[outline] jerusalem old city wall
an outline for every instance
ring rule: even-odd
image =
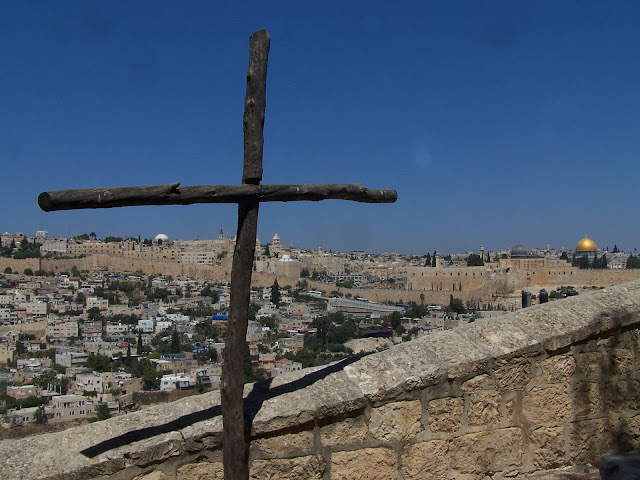
[[[448,331],[426,336],[375,354],[292,373],[245,387],[246,414],[251,421],[250,470],[252,479],[462,479],[599,478],[592,476],[563,477],[557,469],[597,466],[603,454],[640,448],[640,280],[594,292],[524,309],[510,315],[480,321]],[[181,480],[222,478],[221,449],[222,422],[219,392],[212,392],[63,431],[0,443],[3,460],[0,479],[56,479]]]

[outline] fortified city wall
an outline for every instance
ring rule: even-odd
[[[429,335],[379,353],[285,375],[245,387],[247,415],[251,421],[250,470],[253,479],[475,479],[586,478],[561,476],[556,469],[597,465],[604,454],[640,448],[640,280],[525,309],[509,315],[479,321],[456,329]],[[219,392],[213,392],[59,432],[0,443],[4,468],[0,470],[0,479],[92,479],[145,480],[222,478],[221,449],[222,423]]]
[[[507,291],[517,291],[531,287],[545,287],[567,285],[578,287],[585,286],[600,286],[604,287],[631,281],[640,277],[640,270],[626,269],[613,270],[609,269],[580,269],[567,264],[566,267],[549,267],[525,271],[500,269],[490,271],[485,267],[407,267],[407,290],[412,291],[422,291],[427,293],[443,291],[460,294],[466,292],[488,290],[492,293],[507,293]]]
[[[411,302],[442,305],[448,305],[451,293],[465,302],[484,303],[493,301],[494,295],[512,293],[536,285],[529,273],[512,271],[505,274],[490,276],[483,267],[438,268],[422,267],[408,267],[408,288],[361,288],[343,289],[331,284],[307,280],[311,289],[323,291],[327,294],[337,290],[343,294],[349,293],[354,297],[363,297],[375,302],[407,303]],[[165,262],[128,258],[116,255],[94,254],[82,258],[68,259],[32,259],[16,260],[8,258],[0,258],[0,272],[8,266],[15,272],[21,273],[27,268],[56,272],[69,271],[74,265],[81,270],[104,269],[110,272],[134,272],[139,270],[147,274],[171,275],[175,277],[186,276],[218,283],[230,283],[231,257],[224,258],[222,266]],[[640,278],[640,270],[583,270],[569,267],[566,275],[544,277],[550,283],[538,285],[547,287],[565,285],[606,287]],[[276,277],[281,286],[295,286],[299,278],[285,275],[275,275],[263,272],[252,272],[252,284],[257,287],[270,287]],[[442,284],[442,290],[431,290],[431,285],[435,281]]]

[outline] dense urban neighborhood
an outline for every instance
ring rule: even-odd
[[[222,235],[215,241],[171,241],[162,234],[150,239],[108,237],[99,241],[93,232],[69,239],[51,239],[42,231],[33,236],[2,234],[1,258],[9,262],[0,277],[0,414],[5,428],[34,424],[58,424],[101,420],[152,404],[219,388],[229,304],[229,269],[234,240]],[[617,250],[600,250],[584,238],[571,255],[550,249],[527,250],[520,244],[510,250],[441,256],[436,252],[420,256],[393,254],[375,255],[362,252],[336,253],[282,247],[277,234],[269,244],[258,246],[253,270],[262,275],[252,288],[249,324],[245,342],[244,381],[251,382],[369,352],[385,349],[393,344],[542,302],[617,282],[607,275],[635,272],[637,257]],[[537,282],[541,269],[545,269],[545,282]],[[122,260],[135,257],[138,261],[128,265]],[[566,278],[577,280],[578,287],[566,283]],[[548,281],[558,274],[558,282]]]

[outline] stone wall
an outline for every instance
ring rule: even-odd
[[[252,420],[250,454],[252,479],[463,479],[587,478],[551,474],[561,467],[596,465],[604,454],[640,448],[640,280],[587,294],[529,308],[506,316],[483,320],[449,331],[426,336],[379,353],[284,375],[265,382],[245,386],[247,416]],[[217,391],[60,432],[0,443],[4,467],[0,472],[0,479],[75,479],[108,478],[116,480],[222,479],[221,448],[222,418]]]
[[[0,257],[0,272],[4,272],[7,267],[11,268],[14,273],[18,273],[22,274],[25,269],[29,268],[34,272],[40,268],[40,259],[37,258],[21,259],[20,260],[11,258]]]

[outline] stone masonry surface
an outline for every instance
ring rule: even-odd
[[[375,354],[279,376],[274,379],[245,387],[247,411],[253,420],[250,453],[252,479],[465,479],[523,479],[598,478],[587,472],[589,464],[597,466],[603,455],[640,448],[640,280],[522,310],[507,316],[479,321],[453,330],[423,337]],[[3,463],[0,479],[46,479],[181,480],[222,478],[220,396],[213,392],[59,432],[0,443]]]

